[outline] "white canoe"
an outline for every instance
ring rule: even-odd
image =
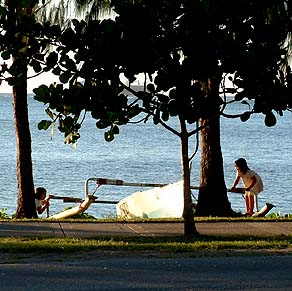
[[[145,218],[178,218],[182,217],[184,204],[183,197],[183,181],[178,182],[169,184],[165,186],[153,188],[149,190],[136,192],[121,200],[119,202],[116,207],[117,216],[121,218],[134,218],[138,217]]]

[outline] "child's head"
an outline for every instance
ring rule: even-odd
[[[44,200],[46,198],[46,194],[47,192],[45,188],[41,187],[37,187],[35,190],[35,198],[39,200]]]
[[[244,158],[240,158],[238,159],[234,162],[236,169],[237,169],[244,173],[244,174],[249,170],[246,160]]]

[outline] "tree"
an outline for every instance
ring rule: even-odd
[[[17,163],[18,199],[16,214],[16,218],[28,218],[37,217],[34,198],[34,190],[33,173],[31,151],[31,138],[29,124],[27,101],[27,72],[28,66],[31,66],[37,74],[41,74],[42,68],[40,62],[41,52],[45,55],[49,39],[43,36],[45,28],[37,24],[33,15],[33,9],[38,1],[7,1],[5,6],[0,6],[0,28],[1,26],[0,46],[1,56],[4,61],[1,66],[1,81],[5,80],[12,86],[14,119],[15,126],[16,140]],[[51,31],[47,32],[51,38],[53,35]],[[8,65],[11,60],[12,65]]]
[[[283,45],[283,42],[289,34],[289,20],[291,23],[291,17],[289,14],[289,1],[259,1],[256,3],[243,1],[235,3],[231,1],[202,1],[192,4],[194,9],[189,14],[194,17],[189,19],[193,22],[194,27],[200,27],[200,30],[196,29],[191,37],[186,35],[186,42],[189,41],[189,48],[191,48],[195,55],[201,55],[204,63],[195,62],[198,67],[198,71],[205,72],[199,79],[205,89],[204,95],[211,99],[215,102],[209,102],[211,108],[208,116],[201,118],[202,135],[201,180],[200,184],[199,199],[197,207],[197,215],[233,216],[238,214],[234,213],[228,200],[224,178],[223,161],[220,143],[220,116],[212,117],[220,111],[221,104],[218,101],[219,89],[219,85],[224,77],[224,71],[231,73],[235,72],[237,68],[231,68],[231,59],[237,58],[237,51],[242,46],[237,39],[234,39],[235,35],[243,41],[242,36],[245,32],[248,37],[252,31],[252,26],[257,29],[266,33],[268,38],[273,40],[270,45],[270,51]],[[259,49],[265,46],[266,40],[259,38],[256,45]],[[218,61],[222,60],[222,55],[226,52],[229,59],[219,66]],[[248,43],[249,39],[246,39],[247,45],[247,51],[253,51],[252,43]],[[253,73],[256,64],[252,64],[249,70]],[[201,39],[199,47],[194,40],[199,38]],[[273,113],[268,113],[267,118],[273,119]],[[242,117],[243,119],[251,113],[244,113]],[[80,1],[86,6],[88,1]],[[186,33],[191,34],[191,30],[188,29]],[[222,50],[225,50],[221,56],[219,55]],[[233,87],[231,93],[236,93]],[[239,11],[238,7],[245,7]],[[255,39],[249,41],[253,41],[255,45]],[[239,60],[235,60],[236,65]]]
[[[31,138],[29,124],[27,102],[27,61],[26,57],[27,47],[27,39],[24,33],[26,27],[20,28],[21,24],[25,23],[26,21],[31,22],[28,20],[35,2],[28,3],[24,1],[14,2],[16,1],[7,1],[8,10],[1,6],[1,21],[3,33],[2,38],[2,57],[4,60],[9,59],[12,55],[12,65],[8,68],[7,64],[2,65],[2,73],[10,72],[14,77],[8,79],[13,89],[13,103],[15,130],[16,134],[17,160],[18,200],[18,204],[16,212],[16,218],[28,218],[37,217],[34,202],[34,190],[31,151]]]
[[[55,24],[59,25],[62,27],[70,26],[72,18],[76,18],[86,20],[86,21],[90,20],[97,19],[105,15],[109,15],[111,12],[110,4],[110,0],[67,0],[65,1],[60,0],[56,1],[47,1],[43,7],[43,8],[38,11],[38,17],[40,22],[44,22],[48,21]]]
[[[266,115],[266,125],[271,127],[275,122],[273,110],[279,113],[287,108],[287,90],[283,89],[285,78],[280,69],[285,63],[285,57],[290,50],[284,47],[284,43],[289,37],[289,21],[291,23],[291,14],[289,17],[288,1],[259,1],[246,3],[243,10],[243,2],[222,1],[212,2],[206,7],[205,16],[211,27],[214,17],[216,25],[221,25],[222,33],[222,39],[213,39],[213,47],[223,46],[225,58],[221,58],[222,71],[213,78],[209,92],[211,96],[219,94],[219,84],[224,76],[223,72],[235,73],[235,78],[231,80],[236,88],[227,88],[224,93],[237,93],[234,100],[242,100],[244,96],[250,99],[255,99],[255,107],[249,111],[242,114],[241,119],[245,122],[251,114],[261,112]],[[233,214],[230,208],[230,204],[227,199],[223,170],[222,156],[220,146],[220,136],[219,117],[216,117],[202,132],[201,181],[196,215],[207,215],[228,216]],[[214,101],[214,111],[220,111],[220,105]],[[280,100],[275,101],[277,95],[286,100],[281,104]],[[202,124],[208,122],[208,118],[201,120]],[[282,75],[280,83],[278,74]],[[221,20],[218,24],[217,17]],[[289,68],[286,75],[289,76]],[[210,30],[214,30],[214,26]]]
[[[224,114],[224,107],[228,102],[219,96],[219,84],[225,73],[235,73],[233,83],[244,90],[235,95],[236,99],[246,96],[255,100],[256,105],[267,102],[265,98],[253,91],[251,95],[246,95],[246,87],[251,85],[255,80],[245,78],[252,69],[242,62],[236,58],[236,52],[252,65],[251,59],[254,49],[249,40],[252,36],[254,21],[263,24],[256,15],[249,24],[249,13],[242,14],[239,18],[234,14],[235,8],[227,14],[214,13],[211,24],[206,16],[207,12],[212,11],[209,2],[148,0],[149,1],[112,1],[113,6],[118,15],[115,20],[110,19],[90,21],[88,22],[73,20],[72,27],[66,29],[60,36],[57,50],[51,53],[50,58],[55,60],[53,72],[60,76],[60,82],[68,85],[67,89],[61,84],[53,84],[48,87],[43,85],[34,90],[36,99],[49,105],[47,111],[52,119],[40,122],[39,127],[45,129],[58,120],[60,130],[65,133],[66,142],[75,142],[80,137],[78,132],[85,114],[91,111],[91,116],[97,120],[96,125],[98,129],[106,129],[105,138],[110,142],[119,131],[119,126],[124,125],[140,114],[144,114],[142,120],[146,121],[151,118],[155,124],[160,124],[179,137],[181,141],[182,169],[185,205],[184,214],[186,235],[196,233],[191,206],[188,142],[189,137],[210,125],[220,114]],[[275,91],[275,81],[284,101],[282,111],[290,107],[287,97],[291,89],[290,71],[283,72],[286,80],[277,78],[280,54],[276,54],[273,72],[268,74],[272,79],[261,79],[261,82],[270,80],[266,85]],[[122,74],[132,83],[140,73],[145,74],[145,90],[136,92],[129,86],[123,82]],[[169,117],[178,117],[180,129],[171,128],[167,123]],[[269,112],[262,110],[257,112],[268,114],[280,104],[276,99]],[[265,73],[270,64],[265,63],[258,66]],[[125,94],[125,88],[136,97],[135,101]],[[207,121],[200,127],[195,126],[200,118]],[[221,4],[231,4],[231,1],[221,1]],[[242,117],[247,115],[243,112]]]
[[[14,119],[16,134],[17,169],[18,191],[18,201],[16,213],[17,218],[26,218],[37,217],[34,200],[34,192],[33,171],[31,153],[31,137],[30,133],[27,103],[27,72],[28,66],[32,67],[37,75],[50,70],[50,66],[51,58],[45,59],[48,49],[49,42],[53,39],[56,31],[62,30],[56,26],[51,27],[47,21],[43,26],[37,23],[35,17],[43,13],[49,11],[44,9],[51,1],[25,0],[18,1],[10,0],[6,0],[4,6],[0,6],[0,16],[1,42],[0,49],[2,58],[4,62],[1,66],[1,77],[0,82],[5,79],[12,86],[13,98]],[[102,0],[95,1],[93,6],[99,8],[106,7],[107,1]],[[64,10],[69,14],[71,2],[66,1],[63,6]],[[12,65],[9,67],[5,61],[12,59]],[[38,9],[39,2],[43,4],[42,9]],[[62,11],[62,9],[51,9],[51,11]]]
[[[155,40],[156,34],[169,24],[170,19],[165,18],[161,19],[161,7],[155,5],[158,9],[155,15],[150,15],[155,11],[143,11],[141,5],[133,7],[129,6],[120,8],[129,11],[128,15],[123,15],[116,21],[111,20],[84,22],[73,21],[73,29],[69,28],[62,34],[61,39],[63,47],[59,47],[58,51],[60,55],[54,69],[60,76],[60,80],[65,83],[69,82],[69,88],[65,89],[62,85],[42,86],[34,91],[37,99],[49,104],[50,108],[57,111],[56,115],[50,113],[54,120],[59,118],[59,129],[65,133],[67,142],[75,142],[79,137],[78,130],[80,126],[78,118],[83,110],[91,112],[92,117],[97,118],[97,128],[110,128],[105,134],[106,140],[110,141],[118,131],[118,126],[126,123],[142,112],[146,114],[143,120],[147,120],[150,116],[157,125],[159,123],[181,138],[185,206],[184,213],[186,234],[192,234],[196,233],[191,205],[189,165],[188,152],[188,141],[190,134],[187,130],[186,119],[191,117],[191,111],[184,112],[190,101],[188,97],[179,102],[176,98],[193,88],[191,82],[181,77],[177,85],[175,79],[178,68],[184,74],[184,70],[180,68],[180,56],[176,48],[162,45],[156,53],[157,46],[151,48],[148,42],[151,37]],[[131,88],[122,83],[119,76],[123,73],[129,80],[133,80],[136,73],[146,73],[150,76],[160,68],[159,73],[156,78],[156,86],[150,83],[147,91],[134,92]],[[145,59],[141,59],[139,54],[133,50],[125,50],[127,43],[137,38],[136,27],[131,24],[130,19],[139,22],[139,29],[143,30],[138,41],[139,47],[145,55]],[[166,88],[164,70],[173,70],[172,83],[178,88],[171,91],[171,103],[168,96],[158,92]],[[168,120],[169,115],[178,116],[180,123],[180,131],[170,128],[163,120]],[[133,102],[123,92],[125,88],[137,96],[137,101]],[[159,26],[157,22],[151,23],[156,16],[159,21],[163,21],[163,28]],[[176,6],[169,6],[169,12],[176,14]],[[68,57],[68,50],[74,54],[74,62]],[[48,121],[42,121],[40,125],[45,128],[49,125]],[[159,66],[165,62],[165,69]],[[157,38],[157,45],[162,42]],[[80,65],[78,71],[75,63]],[[139,106],[138,100],[143,101]],[[85,82],[78,82],[78,78]],[[81,40],[82,46],[77,42]]]

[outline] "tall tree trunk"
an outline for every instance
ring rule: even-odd
[[[14,118],[16,137],[16,144],[17,156],[16,163],[18,187],[18,200],[16,214],[16,218],[30,218],[37,217],[34,198],[34,189],[31,150],[31,137],[29,125],[27,91],[27,66],[22,64],[22,60],[20,56],[14,59],[14,64],[22,68],[21,70],[23,75],[21,78],[22,82],[18,85],[13,86],[13,100]]]
[[[192,208],[192,203],[190,185],[190,172],[188,152],[188,133],[186,129],[186,125],[184,120],[180,118],[181,132],[181,140],[182,170],[183,182],[184,204],[183,216],[184,220],[184,234],[187,235],[194,235],[198,234],[196,230],[194,219],[194,214]]]
[[[215,79],[208,79],[207,95],[208,101],[208,116],[201,120],[201,125],[205,126],[201,132],[202,140],[201,166],[200,181],[200,187],[196,212],[196,216],[234,216],[235,212],[231,209],[231,205],[228,199],[224,176],[223,161],[220,140],[220,115],[218,114],[220,107],[218,89],[219,91],[219,85]]]
[[[13,101],[14,119],[16,138],[16,150],[17,154],[16,163],[18,187],[18,198],[16,214],[16,218],[36,218],[37,216],[35,205],[33,175],[31,149],[31,137],[29,125],[27,90],[27,65],[25,61],[26,57],[26,48],[24,47],[15,53],[13,57],[13,67],[18,69],[15,71],[18,72],[16,84],[13,87]],[[7,3],[10,10],[23,15],[31,15],[32,9],[36,1],[20,1],[16,3],[13,1],[8,1]],[[20,42],[26,42],[27,39],[19,34],[15,34],[15,38],[20,38]]]

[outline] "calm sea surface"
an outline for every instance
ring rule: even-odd
[[[39,131],[36,126],[39,121],[46,118],[43,105],[29,97],[29,112],[32,137],[32,154],[35,186],[43,186],[47,188],[48,192],[57,195],[84,198],[85,179],[92,177],[119,179],[130,182],[167,183],[175,182],[181,179],[180,146],[179,140],[176,136],[159,126],[155,126],[151,123],[125,126],[120,129],[120,133],[111,144],[104,141],[103,132],[96,129],[94,120],[88,116],[81,131],[81,137],[76,148],[64,144],[64,136],[56,130],[52,139],[49,131]],[[256,171],[262,176],[265,187],[264,192],[259,195],[259,203],[260,209],[267,201],[277,206],[273,211],[281,214],[292,213],[292,187],[291,183],[292,171],[291,163],[292,159],[292,113],[286,112],[283,117],[279,117],[277,125],[272,128],[265,127],[263,121],[263,115],[255,115],[247,122],[243,123],[237,119],[221,118],[221,141],[224,163],[226,185],[230,188],[235,176],[233,161],[239,157],[246,157],[250,167]],[[11,95],[7,94],[0,94],[0,106],[1,110],[0,121],[0,209],[5,209],[8,214],[12,215],[16,211],[17,195],[15,136]],[[104,200],[119,200],[141,188],[109,186],[105,185],[98,189],[95,195]],[[115,216],[115,205],[94,204],[86,212],[97,217],[110,217]],[[229,193],[229,198],[234,210],[245,212],[244,200],[241,195]],[[63,203],[60,199],[51,201],[50,214],[58,213],[66,207],[76,206],[73,204]],[[193,160],[192,175],[192,185],[198,185],[200,152]],[[247,109],[244,104],[232,104],[228,109],[228,113],[235,113]],[[95,192],[95,183],[90,183],[90,192]],[[195,147],[194,136],[189,144],[191,149]],[[171,122],[175,125],[176,119]],[[198,192],[194,191],[195,197]]]

